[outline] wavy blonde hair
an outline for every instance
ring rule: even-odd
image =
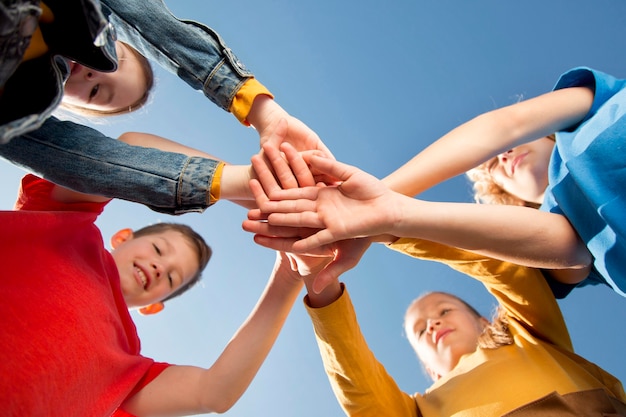
[[[539,208],[540,204],[523,200],[509,193],[498,184],[494,180],[491,174],[491,169],[497,160],[497,156],[466,172],[466,175],[472,184],[474,195],[474,199],[477,203],[490,204],[509,205],[524,206],[534,208]],[[555,134],[546,136],[551,140],[555,141]]]

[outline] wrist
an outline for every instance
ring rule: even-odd
[[[254,198],[249,187],[249,182],[252,177],[252,169],[250,165],[230,165],[226,164],[223,168],[221,177],[220,198],[230,200],[250,200]]]
[[[265,95],[257,95],[254,100],[247,118],[247,120],[257,131],[261,132],[271,124],[278,117],[282,117],[286,115],[286,113],[279,104],[275,102],[272,97]]]

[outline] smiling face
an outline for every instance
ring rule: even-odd
[[[494,182],[507,192],[524,201],[541,204],[548,184],[548,168],[550,159],[554,146],[554,141],[547,137],[546,137],[521,145],[499,155],[489,163],[488,169]]]
[[[136,104],[146,95],[149,85],[144,69],[137,56],[124,44],[116,41],[116,48],[118,56],[118,69],[113,72],[99,72],[83,66],[75,62],[70,62],[71,73],[65,84],[63,102],[70,105],[90,110],[102,112],[114,112],[123,109],[128,109]]]
[[[199,268],[199,262],[197,253],[188,239],[180,232],[173,230],[167,230],[158,233],[137,237],[131,236],[116,246],[112,253],[120,275],[121,287],[126,303],[129,308],[145,306],[162,300],[177,290],[195,276]]]
[[[463,355],[476,351],[479,337],[488,321],[478,315],[459,299],[451,295],[443,293],[432,293],[415,300],[408,310],[405,317],[405,331],[414,349],[433,379],[437,380],[448,373],[456,366]]]

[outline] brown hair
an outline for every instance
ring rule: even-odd
[[[154,72],[148,59],[131,46],[123,42],[118,41],[129,50],[138,61],[142,70],[145,80],[145,90],[143,95],[136,101],[127,107],[109,110],[98,110],[77,105],[61,102],[61,107],[68,111],[89,117],[107,117],[127,114],[135,111],[143,107],[149,100],[151,92],[154,87]]]
[[[524,206],[534,208],[539,208],[540,204],[525,201],[509,193],[494,181],[490,171],[497,157],[495,157],[466,172],[466,176],[473,183],[474,199],[477,203],[489,204],[510,205]],[[552,134],[547,137],[554,141],[556,136]]]
[[[157,223],[144,227],[133,232],[134,237],[138,237],[157,234],[167,231],[175,231],[180,233],[184,236],[194,249],[198,258],[199,266],[198,270],[194,277],[171,294],[161,301],[164,302],[180,295],[194,286],[200,281],[202,273],[209,261],[212,255],[212,250],[201,236],[190,227],[186,225],[177,223],[166,223]]]

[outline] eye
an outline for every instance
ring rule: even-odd
[[[440,313],[440,316],[444,316],[450,312],[452,310],[448,308],[445,309],[442,309]]]
[[[99,84],[96,84],[92,89],[90,92],[89,97],[90,100],[94,98],[97,94],[99,90],[100,86]]]
[[[499,164],[499,160],[498,157],[496,157],[494,158],[486,164],[487,172],[491,175],[498,165]]]
[[[171,274],[168,274],[168,278],[170,285],[171,288],[175,287],[174,286],[173,279]]]
[[[157,254],[160,255],[162,254],[160,249],[159,248],[156,244],[153,244],[153,246]]]

